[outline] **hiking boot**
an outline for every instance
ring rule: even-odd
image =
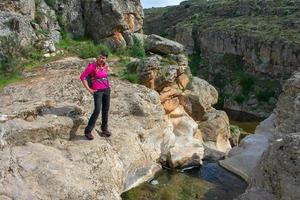
[[[110,137],[111,136],[111,132],[110,132],[107,130],[103,130],[102,133],[102,135],[106,137]]]
[[[93,140],[94,138],[94,137],[91,132],[85,132],[85,137],[89,140]]]

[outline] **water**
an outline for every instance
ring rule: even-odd
[[[232,125],[236,125],[243,129],[245,132],[253,134],[251,133],[255,133],[254,132],[256,128],[256,126],[258,126],[260,122],[258,121],[249,121],[245,122],[230,120],[230,124]]]
[[[156,174],[154,180],[158,181],[158,184],[145,183],[122,194],[122,199],[125,200],[197,200],[231,200],[244,192],[247,186],[247,184],[243,180],[219,166],[216,162],[205,161],[202,166],[181,172],[177,170],[164,169]]]

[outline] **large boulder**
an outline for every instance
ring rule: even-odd
[[[230,142],[229,139],[231,137],[229,125],[229,121],[228,117],[224,111],[221,111],[213,109],[212,111],[205,113],[201,122],[198,123],[198,127],[202,134],[204,143],[210,148],[211,148],[218,151],[227,153],[231,148]]]
[[[65,25],[67,30],[75,37],[82,37],[87,35],[97,42],[105,42],[109,44],[114,48],[119,48],[127,45],[128,37],[132,37],[131,33],[138,33],[142,32],[143,18],[143,10],[139,0],[130,1],[114,0],[113,1],[107,0],[99,2],[95,0],[89,1],[80,1],[68,0],[56,5],[56,10],[62,14],[62,20]]]
[[[189,88],[182,95],[181,100],[181,104],[184,105],[185,109],[195,120],[200,121],[202,120],[204,114],[212,110],[214,108],[211,106],[217,103],[218,97],[218,93],[216,89],[206,81],[202,79],[195,77],[193,77]]]
[[[285,199],[300,199],[300,193],[299,189],[300,179],[300,132],[296,133],[292,133],[285,137],[281,140],[274,142],[263,155],[260,162],[258,166],[258,170],[254,176],[255,184],[259,185],[267,191],[272,194],[278,198]]]
[[[0,199],[35,199],[39,198],[46,199],[121,199],[119,195],[123,192],[150,178],[160,167],[158,162],[162,151],[173,145],[171,140],[167,140],[168,123],[164,117],[164,110],[161,105],[158,93],[140,85],[134,85],[112,78],[111,105],[109,123],[112,137],[108,139],[98,136],[97,131],[92,132],[96,138],[92,141],[86,140],[82,133],[93,108],[92,96],[84,89],[79,80],[79,75],[88,62],[80,60],[69,62],[65,59],[46,65],[44,70],[38,71],[30,79],[16,85],[8,86],[0,93],[1,97],[0,109],[1,113],[0,134],[1,138],[0,163]],[[101,126],[97,122],[96,129]]]
[[[276,128],[275,133],[276,137],[281,137],[287,134],[300,131],[300,76],[300,71],[293,73],[292,77],[287,80],[283,86],[282,93],[279,97],[276,107],[274,111],[277,117],[276,116],[275,122]]]
[[[19,46],[25,47],[32,44],[34,40],[35,42],[36,37],[35,33],[31,25],[30,24],[30,19],[26,18],[25,18],[21,15],[17,13],[2,11],[0,11],[0,41],[1,45],[0,49],[5,53],[11,46],[15,46],[15,48],[20,48]],[[6,40],[3,38],[7,38]],[[9,47],[6,46],[9,45]],[[5,41],[8,40],[10,41]]]
[[[143,59],[137,63],[137,65],[136,72],[139,80],[138,80],[140,84],[144,85],[149,88],[154,89],[155,87],[155,80],[157,76],[157,72],[159,68],[160,62],[160,57],[156,56],[152,56]]]
[[[177,167],[181,167],[196,166],[202,164],[202,160],[204,155],[204,148],[202,142],[194,137],[198,130],[198,126],[196,122],[185,112],[183,107],[179,106],[168,115],[170,120],[173,125],[173,132],[175,136],[175,142],[173,147],[171,148],[167,158],[168,165],[173,168]]]
[[[154,53],[165,55],[170,54],[178,54],[182,53],[184,49],[183,45],[180,44],[176,42],[162,37],[157,35],[156,35],[153,34],[146,37],[144,43],[145,41],[145,49],[146,51],[150,51]]]

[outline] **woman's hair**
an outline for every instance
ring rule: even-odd
[[[108,52],[104,51],[101,51],[100,54],[102,56],[108,57]]]

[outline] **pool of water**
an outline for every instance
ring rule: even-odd
[[[203,165],[199,167],[183,171],[167,169],[164,169],[157,173],[152,181],[145,183],[122,194],[122,199],[125,200],[231,200],[244,192],[247,186],[246,182],[240,178],[219,166],[216,162],[205,161]]]
[[[230,124],[232,125],[236,125],[238,126],[248,133],[254,133],[256,126],[258,126],[260,122],[258,121],[253,121],[245,122],[230,120]]]

